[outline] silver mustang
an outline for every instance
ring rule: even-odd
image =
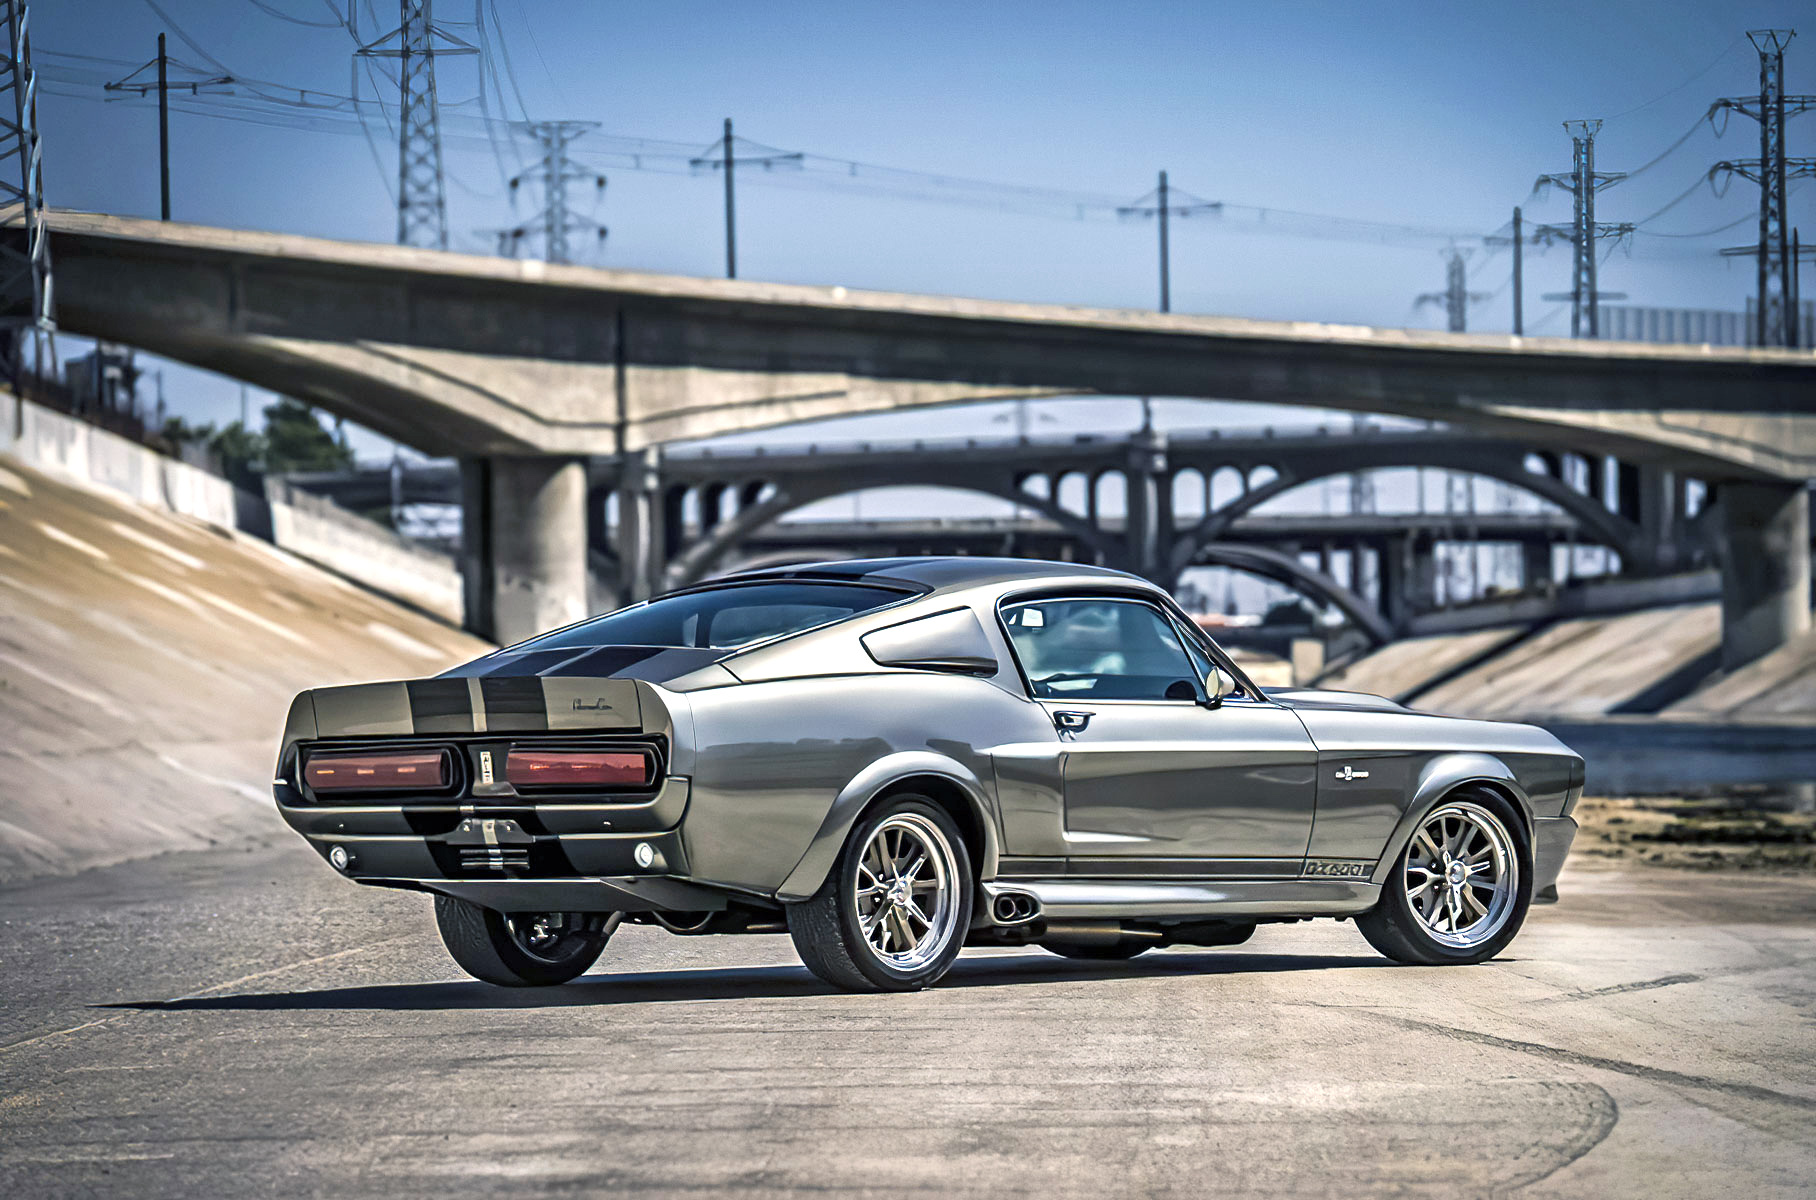
[[[288,717],[274,783],[279,812],[337,871],[360,883],[434,892],[439,930],[454,960],[478,979],[513,986],[563,983],[591,967],[622,920],[653,923],[680,935],[788,931],[808,969],[835,986],[906,991],[937,981],[966,945],[1038,945],[1068,958],[1127,959],[1154,947],[1236,945],[1262,923],[1350,917],[1383,955],[1418,964],[1480,963],[1507,946],[1534,900],[1553,899],[1584,777],[1583,759],[1540,728],[1417,713],[1374,695],[1258,688],[1155,587],[1129,574],[1071,564],[968,558],[911,558],[831,563],[752,572],[660,597],[502,649],[433,679],[316,689],[298,695]]]

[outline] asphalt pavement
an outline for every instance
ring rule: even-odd
[[[172,855],[0,890],[0,1196],[454,1195],[496,1193],[962,1196],[1265,1195],[1790,1196],[1816,1189],[1816,880],[1575,866],[1503,959],[1478,968],[1397,968],[1376,957],[1350,925],[1326,922],[1263,928],[1247,946],[1217,951],[1168,950],[1115,966],[1077,963],[1033,951],[968,952],[945,984],[916,995],[841,995],[805,973],[784,936],[680,938],[644,926],[622,929],[593,974],[556,990],[506,991],[463,980],[436,940],[427,898],[349,886],[287,837]]]

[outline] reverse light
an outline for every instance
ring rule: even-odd
[[[650,783],[652,759],[642,751],[587,751],[531,750],[512,748],[506,756],[505,777],[513,787],[639,787]]]
[[[448,756],[445,751],[410,751],[406,752],[318,754],[310,756],[304,770],[304,780],[314,791],[395,790],[430,791],[447,787],[450,776]]]

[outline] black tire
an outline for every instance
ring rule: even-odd
[[[810,900],[785,906],[788,929],[802,961],[814,975],[835,986],[854,991],[913,991],[936,981],[948,971],[961,951],[970,922],[976,887],[966,845],[953,819],[944,809],[922,796],[903,794],[880,801],[857,822],[828,877]],[[909,830],[912,836],[943,844],[946,860],[938,865],[943,877],[932,923],[901,957],[913,960],[904,966],[871,940],[877,932],[891,945],[898,928],[914,933],[905,915],[900,926],[888,924],[895,918],[877,914],[890,906],[873,885],[861,883],[860,874],[875,880],[872,841],[887,825],[891,831]],[[913,874],[910,878],[909,899],[918,904]],[[863,921],[871,920],[872,936],[867,936]],[[873,905],[867,914],[859,910],[866,904]]]
[[[1397,962],[1415,965],[1468,965],[1487,961],[1502,951],[1520,930],[1531,902],[1533,873],[1531,838],[1525,818],[1512,804],[1497,795],[1479,792],[1448,796],[1427,815],[1395,859],[1376,908],[1356,918],[1356,926],[1376,951]],[[1479,904],[1480,891],[1468,893],[1485,912],[1477,921],[1498,918],[1473,939],[1467,939],[1468,929],[1447,939],[1415,911],[1408,890],[1418,871],[1435,883],[1442,875],[1417,864],[1434,861],[1421,846],[1419,836],[1433,820],[1456,808],[1473,810],[1468,819],[1491,818],[1508,842],[1502,857],[1515,867],[1504,910],[1499,890],[1491,890],[1488,905]]]
[[[565,983],[579,976],[595,963],[622,918],[617,913],[506,914],[463,900],[437,894],[435,902],[436,921],[444,944],[457,965],[478,980],[505,987],[547,986]],[[538,920],[545,922],[541,936],[536,932]]]
[[[1130,960],[1153,948],[1149,943],[1130,941],[1098,945],[1058,942],[1038,942],[1042,949],[1068,959],[1098,961],[1117,961]]]

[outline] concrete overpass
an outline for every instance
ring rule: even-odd
[[[819,418],[1039,393],[1137,394],[1263,401],[1432,418],[1530,443],[1603,453],[1720,482],[1732,594],[1725,600],[1733,662],[1745,661],[1808,625],[1809,578],[1803,480],[1816,474],[1816,356],[1808,352],[1530,339],[992,302],[608,271],[57,211],[51,218],[61,324],[70,331],[130,344],[304,398],[428,452],[466,460],[470,528],[469,611],[477,628],[508,639],[577,615],[584,603],[584,457],[629,455],[664,443]],[[626,561],[651,558],[654,474],[628,468],[621,484]]]

